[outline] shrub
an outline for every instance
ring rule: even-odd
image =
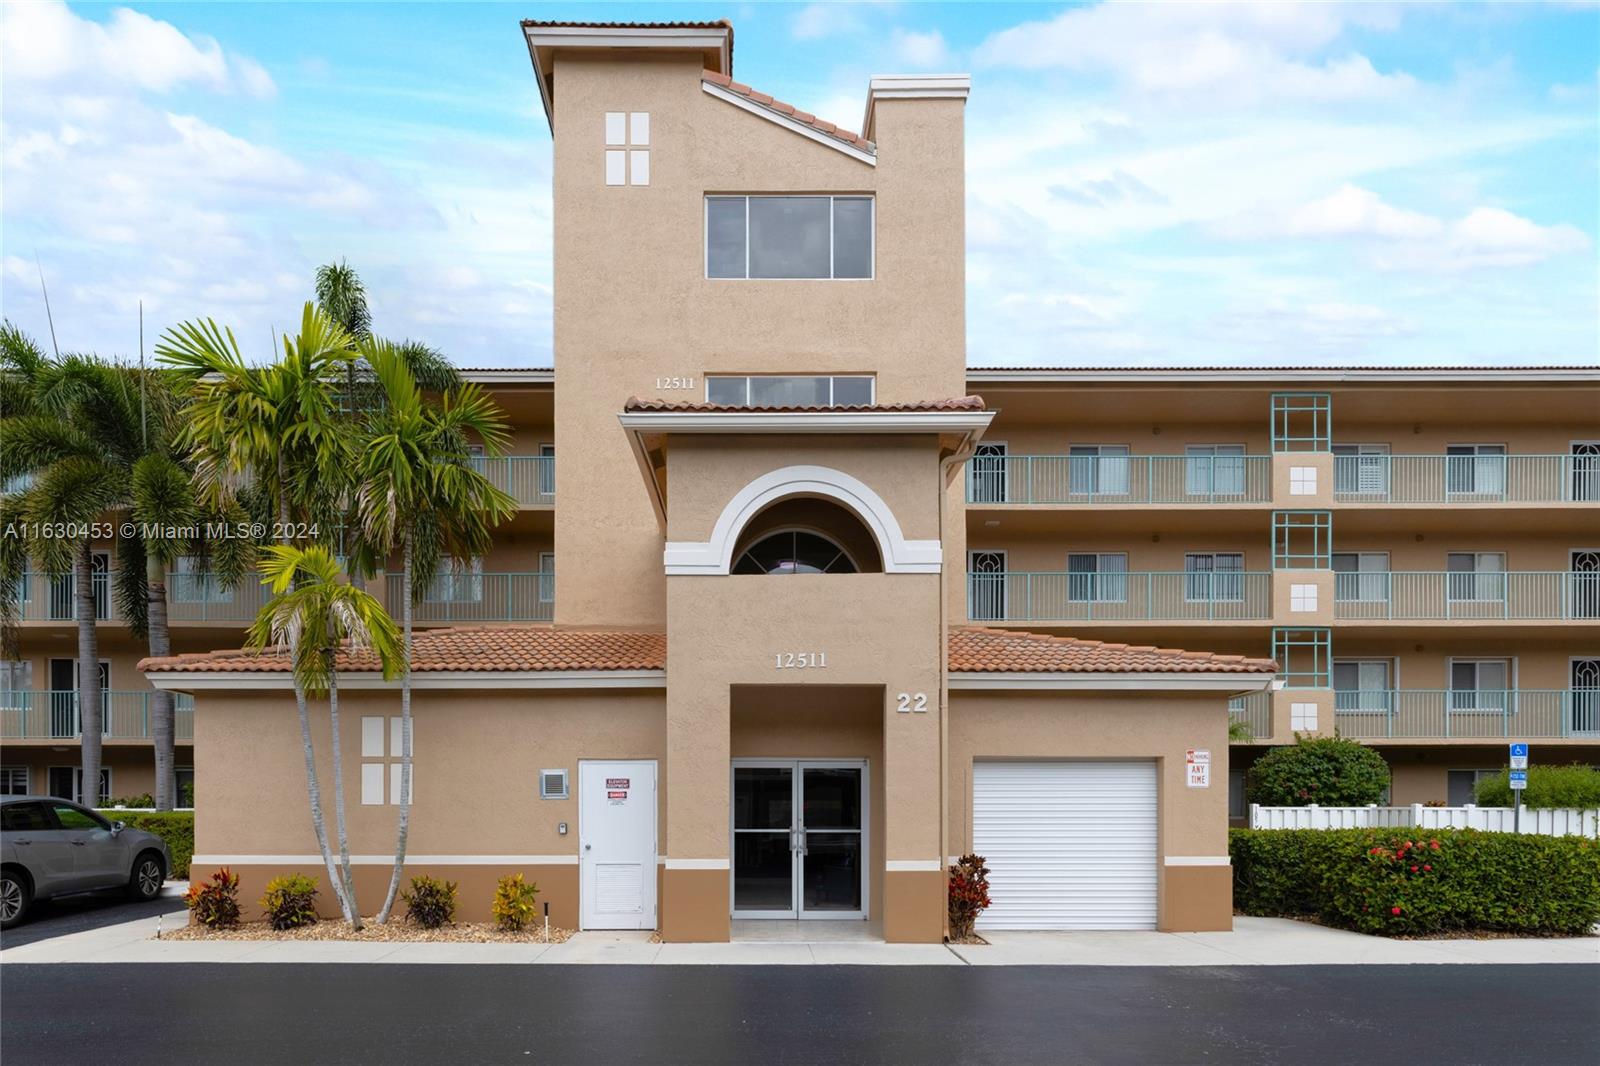
[[[407,905],[407,920],[426,928],[438,928],[453,921],[456,908],[457,883],[420,875],[410,881],[410,893],[401,893]]]
[[[1530,766],[1527,772],[1527,787],[1523,790],[1522,803],[1529,808],[1600,808],[1600,770],[1579,763],[1566,766]],[[1513,805],[1508,770],[1502,770],[1498,775],[1481,780],[1476,787],[1476,802],[1481,806],[1509,807]]]
[[[960,939],[972,937],[976,919],[990,904],[988,889],[988,873],[984,858],[969,853],[948,868],[948,914],[952,938]]]
[[[155,808],[155,799],[148,793],[127,797],[115,797],[111,799],[110,806],[115,807],[140,808]]]
[[[240,913],[238,898],[239,877],[225,867],[215,872],[210,879],[192,885],[185,897],[186,904],[196,921],[211,928],[230,928],[238,924]]]
[[[1577,836],[1555,837],[1467,830],[1424,831],[1411,828],[1344,830],[1231,830],[1230,849],[1234,866],[1236,908],[1247,915],[1310,915],[1324,924],[1384,935],[1422,935],[1492,931],[1539,935],[1585,935],[1600,919],[1600,844]]]
[[[287,930],[314,923],[318,920],[315,902],[318,882],[316,878],[296,873],[274,878],[268,883],[260,904],[271,927],[275,930]]]
[[[102,815],[112,820],[121,820],[127,827],[154,833],[166,843],[171,856],[172,867],[167,873],[171,879],[188,879],[194,847],[194,811],[174,811],[170,812],[101,810]]]
[[[1291,806],[1314,803],[1326,806],[1363,806],[1379,802],[1390,781],[1390,771],[1382,756],[1374,749],[1347,738],[1297,736],[1295,744],[1272,749],[1254,763],[1249,774],[1249,800],[1258,804]]]
[[[189,808],[194,808],[194,794],[195,786],[193,781],[185,781],[179,784],[178,793],[179,793],[178,802],[178,806]]]
[[[523,873],[519,872],[499,879],[492,906],[492,912],[497,926],[504,931],[520,932],[535,920],[537,913],[536,898],[538,894],[537,884],[525,882]]]

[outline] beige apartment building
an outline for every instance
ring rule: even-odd
[[[484,919],[496,877],[523,870],[564,926],[659,929],[664,940],[724,940],[779,920],[865,921],[888,941],[938,941],[945,931],[945,864],[975,849],[993,869],[988,928],[1229,929],[1232,906],[1226,835],[1242,767],[1268,745],[1335,728],[1378,744],[1395,767],[1395,801],[1445,800],[1516,738],[1534,743],[1534,761],[1598,760],[1596,549],[1600,549],[1600,375],[1593,371],[969,370],[964,279],[964,75],[873,77],[857,134],[734,81],[729,25],[523,23],[523,32],[554,139],[555,370],[467,370],[493,389],[516,429],[512,456],[481,461],[522,506],[485,559],[458,561],[424,593],[413,662],[415,774],[409,868],[460,882],[462,919]],[[205,618],[175,627],[175,657],[142,663],[126,640],[111,655],[111,686],[181,692],[196,766],[196,878],[226,864],[244,877],[247,899],[278,872],[321,870],[304,804],[304,766],[284,657],[232,652],[257,593],[211,589]],[[370,907],[389,877],[398,793],[398,694],[361,655],[341,659],[342,745],[357,881]],[[50,642],[70,649],[71,626],[40,618],[24,632],[37,701],[50,705]],[[71,763],[71,737],[19,738],[6,711],[5,766]],[[326,714],[313,713],[325,797],[331,768]],[[133,739],[111,786],[120,793],[149,746]],[[1229,717],[1245,719],[1254,738],[1229,750]],[[397,576],[369,585],[397,611]]]

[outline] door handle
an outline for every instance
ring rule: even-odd
[[[74,846],[78,846],[80,847],[85,846],[86,842],[82,839],[74,839],[69,842]]]
[[[25,845],[29,845],[32,843],[31,839],[16,839],[13,843],[19,846]]]

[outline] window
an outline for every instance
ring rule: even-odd
[[[555,469],[554,465],[555,447],[554,443],[544,443],[539,445],[538,452],[538,493],[543,498],[553,498],[555,485]]]
[[[1447,554],[1447,594],[1450,601],[1499,601],[1505,598],[1505,553],[1485,552],[1452,552]]]
[[[1502,495],[1506,486],[1506,449],[1504,445],[1484,444],[1451,445],[1446,448],[1446,491],[1453,494]]]
[[[1334,457],[1335,493],[1340,494],[1386,496],[1389,490],[1390,448],[1389,444],[1335,444],[1332,448]]]
[[[1510,659],[1487,659],[1482,660],[1452,660],[1450,667],[1449,710],[1454,711],[1477,711],[1500,713],[1509,708],[1509,681],[1511,674]]]
[[[1185,469],[1186,493],[1190,495],[1242,495],[1245,490],[1245,449],[1243,445],[1191,445],[1186,448]]]
[[[786,530],[767,535],[745,550],[736,561],[730,573],[738,575],[838,574],[859,572],[856,563],[842,547],[831,539],[816,533],[802,530]]]
[[[81,767],[58,767],[48,768],[48,794],[80,803],[85,802],[82,786],[83,775]],[[99,795],[95,802],[99,806],[109,806],[111,795],[111,768],[102,766],[100,770],[100,782]]]
[[[53,804],[51,809],[60,828],[64,830],[85,830],[110,829],[109,823],[88,811],[73,805],[63,804]]]
[[[1333,667],[1333,685],[1335,692],[1335,709],[1339,712],[1367,712],[1388,713],[1392,708],[1392,662],[1388,660],[1335,660]]]
[[[442,556],[439,561],[437,572],[428,587],[425,598],[426,602],[445,603],[480,603],[483,598],[482,559],[461,560],[448,556]]]
[[[32,661],[0,661],[0,709],[26,711],[29,705],[32,688]]]
[[[870,279],[873,275],[873,198],[866,196],[707,196],[706,201],[706,276],[713,279]]]
[[[42,803],[12,803],[0,809],[0,829],[7,832],[30,831],[52,831],[55,827]]]
[[[176,767],[174,771],[176,787],[176,795],[175,806],[179,808],[192,808],[194,804],[195,773],[193,767]]]
[[[1242,819],[1248,816],[1248,808],[1246,782],[1246,771],[1241,769],[1230,769],[1228,775],[1228,815],[1230,819]]]
[[[620,186],[624,185],[649,186],[650,151],[650,117],[648,112],[606,112],[605,117],[605,185]]]
[[[1497,777],[1501,771],[1497,768],[1475,768],[1460,770],[1449,770],[1447,774],[1447,805],[1454,807],[1458,807],[1476,803],[1476,790],[1478,783],[1487,778]]]
[[[1003,442],[983,442],[976,445],[973,457],[968,464],[968,492],[969,502],[976,504],[1008,503],[1007,454],[1007,444]]]
[[[1068,448],[1069,492],[1073,494],[1096,495],[1128,495],[1130,491],[1129,478],[1129,447],[1125,445],[1073,445]]]
[[[176,561],[175,568],[170,576],[169,594],[173,603],[207,603],[230,602],[232,598],[231,592],[220,584],[206,568],[202,559],[194,556],[181,556]]]
[[[874,401],[874,377],[862,375],[752,375],[748,376],[707,376],[706,381],[706,401],[712,404],[735,407],[842,407],[871,406]]]
[[[539,573],[537,584],[537,593],[539,604],[552,604],[555,596],[555,556],[553,552],[541,552],[538,557]]]
[[[969,551],[968,568],[969,594],[969,618],[977,621],[1006,619],[1007,602],[1007,554],[1003,551]]]
[[[361,716],[361,755],[364,760],[384,760],[386,740],[388,745],[388,756],[392,761],[363,761],[361,765],[361,804],[366,805],[383,805],[385,801],[385,781],[387,777],[387,803],[393,806],[400,803],[403,742],[403,720],[401,716]],[[413,719],[411,786],[411,799],[415,801],[416,766],[415,761],[416,748],[415,717]]]
[[[1068,554],[1068,597],[1070,602],[1127,602],[1127,557],[1125,553]]]
[[[1384,552],[1342,553],[1335,552],[1330,558],[1335,574],[1336,601],[1386,602],[1389,597],[1389,554]]]
[[[0,795],[26,795],[29,791],[29,769],[25,766],[0,767]]]
[[[1185,599],[1189,601],[1226,601],[1237,602],[1243,600],[1243,553],[1190,553],[1185,555]]]

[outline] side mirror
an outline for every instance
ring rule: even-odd
[[[126,827],[125,821],[117,820],[112,823],[111,831],[114,836],[121,833]]]

